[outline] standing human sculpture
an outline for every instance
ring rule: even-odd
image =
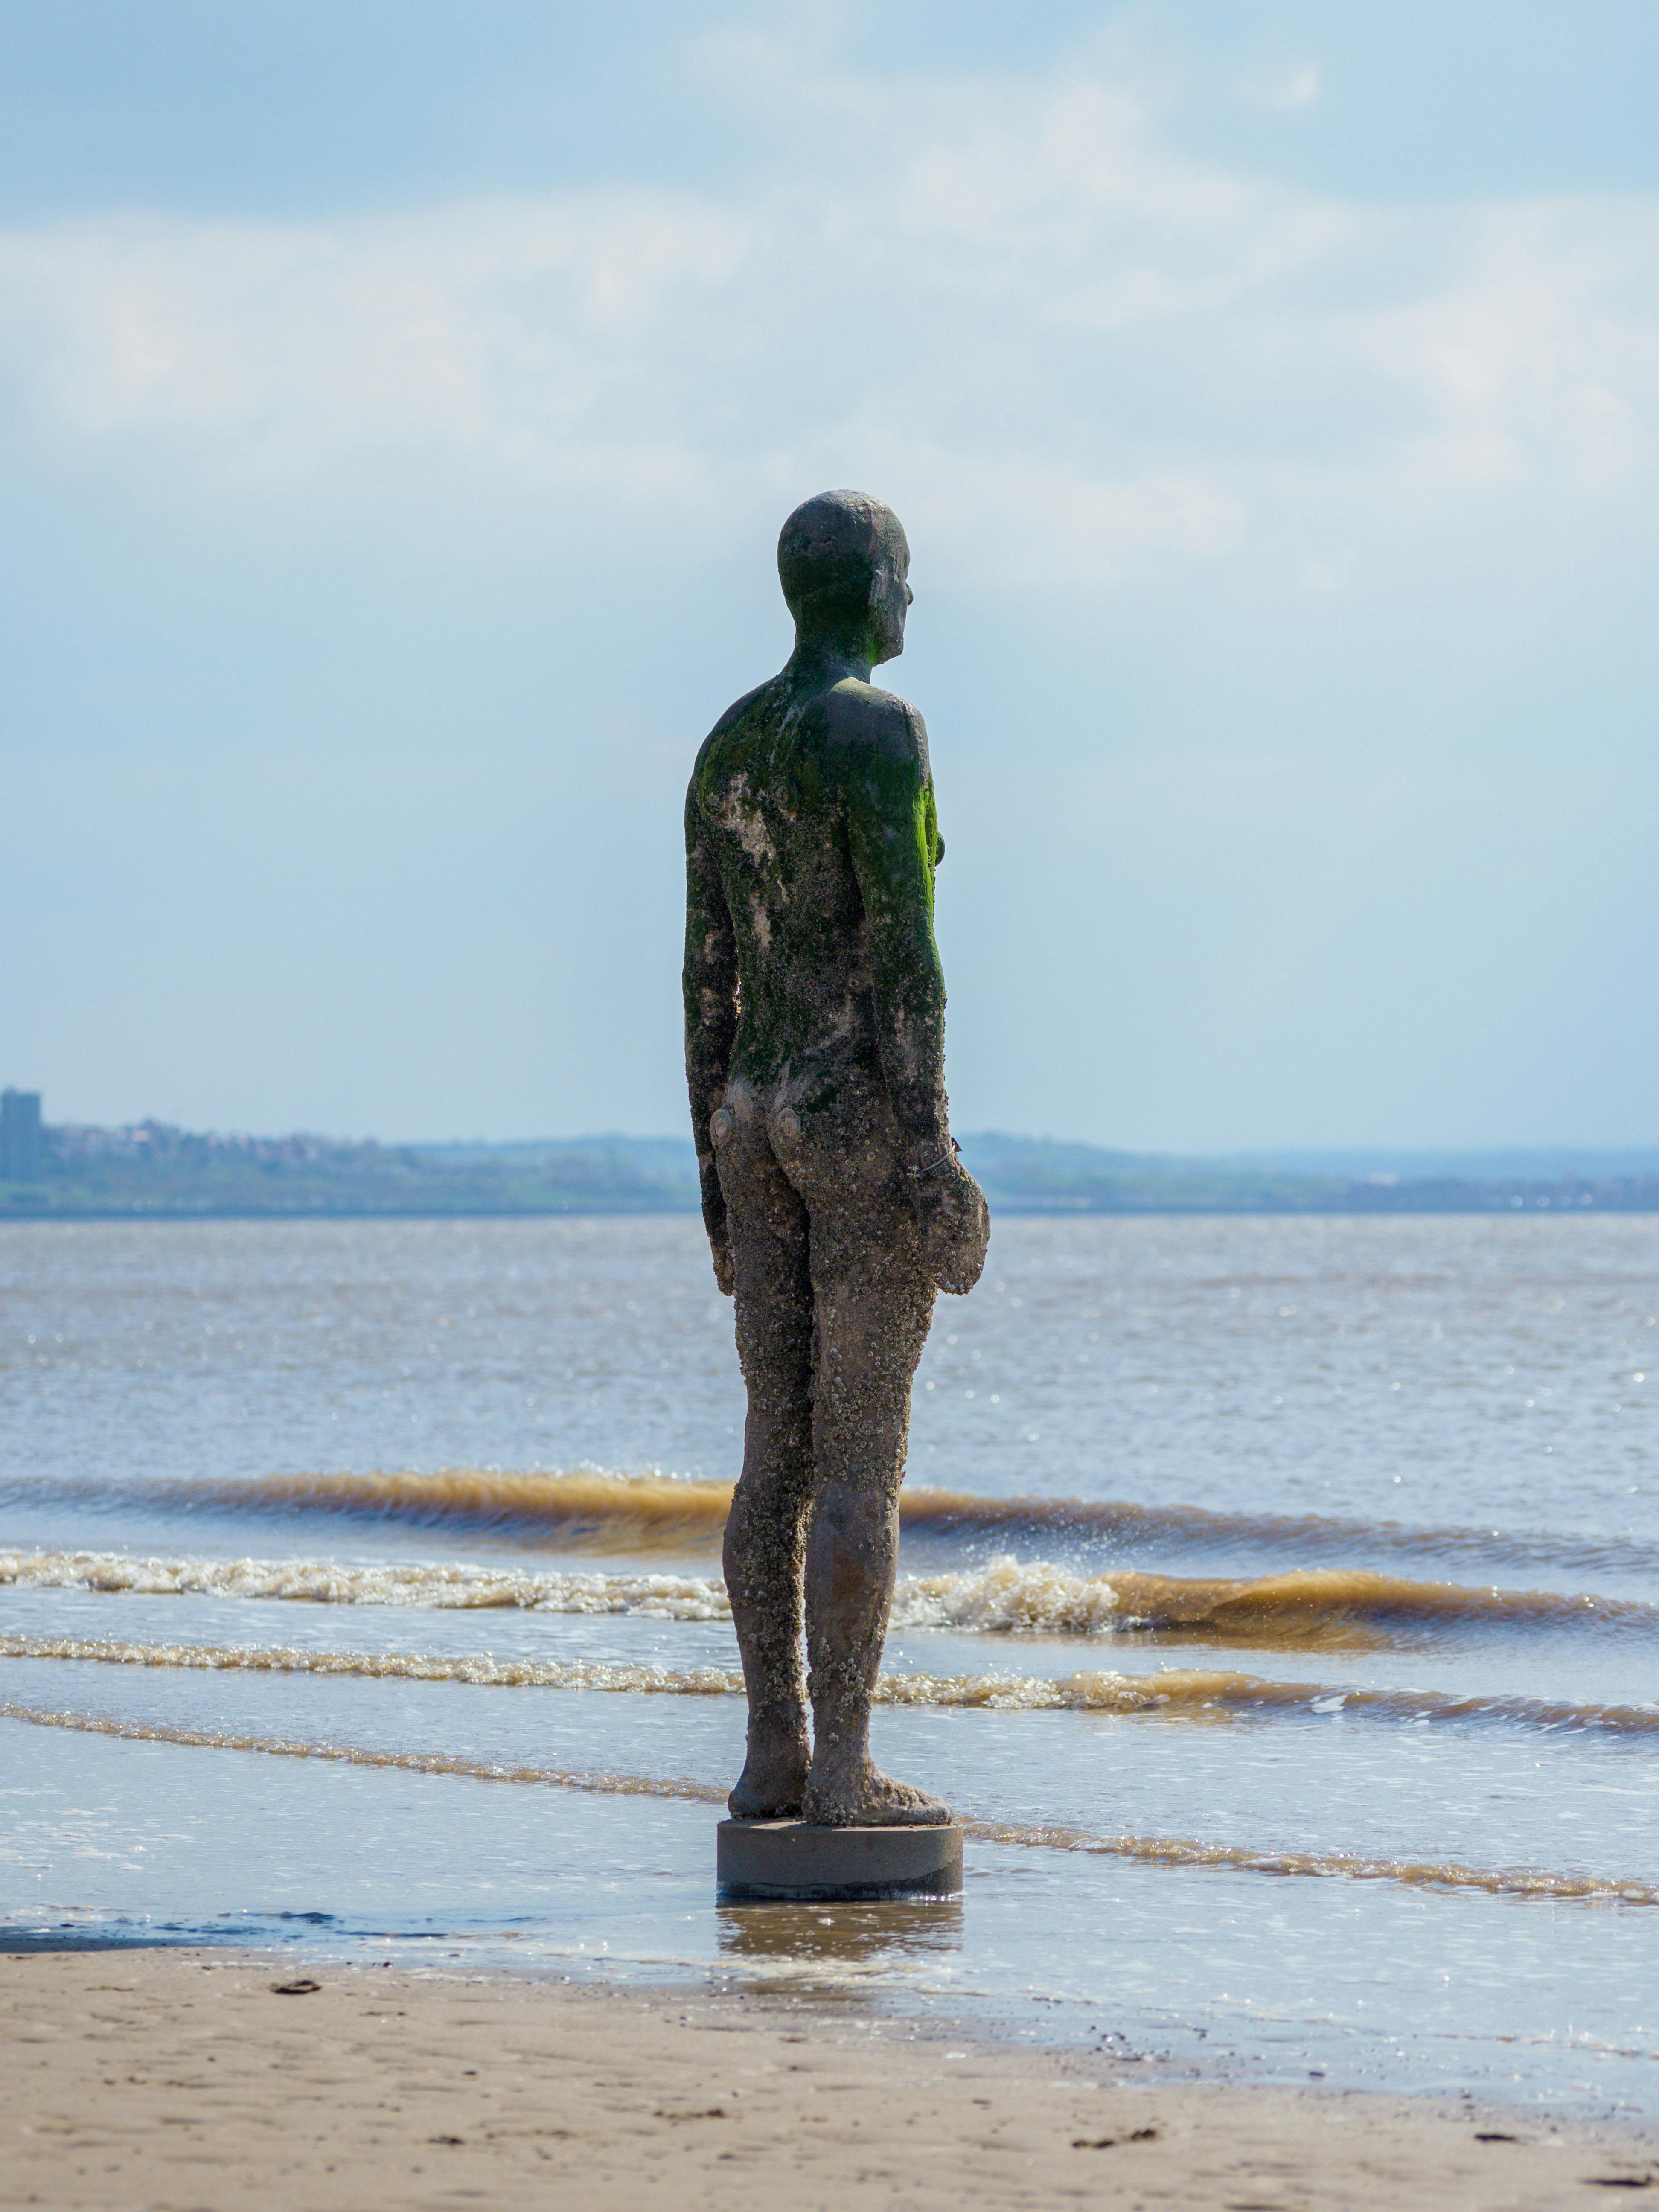
[[[966,1293],[983,1269],[988,1211],[950,1138],[943,1074],[945,988],[933,932],[933,872],[941,856],[924,723],[908,702],[871,684],[872,668],[902,652],[908,591],[908,544],[895,514],[866,495],[834,491],[805,502],[783,526],[777,561],[798,641],[786,667],[725,714],[699,751],[687,797],[688,913],[684,971],[688,1078],[705,1218],[719,1285],[735,1297],[737,1343],[749,1398],[744,1457],[725,1538],[725,1571],[749,1698],[747,1758],[729,1807],[740,1820],[792,1818],[834,1827],[945,1823],[947,1806],[878,1771],[868,1752],[870,1712],[894,1586],[911,1387],[938,1289]],[[801,1674],[803,1613],[810,1677]]]

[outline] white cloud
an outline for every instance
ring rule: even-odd
[[[1297,64],[1256,95],[1262,105],[1287,112],[1311,107],[1320,97],[1322,74],[1318,63],[1306,62]]]
[[[661,194],[454,206],[390,218],[287,225],[124,219],[12,233],[0,240],[0,291],[5,321],[48,411],[83,434],[155,430],[191,438],[252,475],[302,470],[366,447],[432,445],[470,448],[499,466],[592,471],[603,453],[625,477],[661,414],[651,352],[692,294],[732,284],[750,245],[741,217]],[[626,422],[623,384],[641,383],[643,441],[611,434]]]
[[[1361,210],[1207,168],[1159,142],[1130,92],[1109,82],[910,85],[827,73],[794,81],[775,48],[721,49],[742,98],[800,119],[793,176],[762,175],[741,195],[640,191],[476,202],[384,216],[279,224],[113,217],[0,234],[0,331],[46,416],[71,438],[163,436],[224,479],[284,478],[390,452],[409,466],[425,451],[521,480],[664,505],[717,494],[741,507],[823,477],[864,477],[935,518],[960,569],[1001,582],[1104,584],[1146,563],[1214,559],[1244,545],[1282,547],[1287,580],[1335,588],[1368,529],[1431,526],[1517,483],[1555,501],[1607,495],[1648,477],[1659,398],[1659,202],[1586,199],[1395,211]],[[1312,98],[1317,78],[1304,70],[1284,97]]]
[[[1449,482],[1552,477],[1565,487],[1616,486],[1647,471],[1659,410],[1659,202],[1576,200],[1476,209],[1465,218],[1465,264],[1458,280],[1437,294],[1368,319],[1363,338],[1382,372],[1417,396],[1424,410],[1419,467]]]

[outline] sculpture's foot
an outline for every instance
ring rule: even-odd
[[[882,1774],[867,1759],[846,1774],[810,1780],[802,1799],[801,1814],[806,1823],[824,1826],[945,1826],[954,1818],[949,1807],[927,1793]]]
[[[740,1820],[765,1820],[799,1817],[810,1766],[810,1752],[805,1731],[785,1727],[774,1730],[751,1729],[744,1770],[727,1802],[732,1817]]]

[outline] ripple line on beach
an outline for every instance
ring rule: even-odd
[[[1202,1721],[1238,1715],[1370,1718],[1408,1723],[1492,1723],[1561,1732],[1659,1735],[1659,1705],[1618,1705],[1285,1681],[1216,1670],[1163,1669],[1137,1675],[1091,1670],[1058,1679],[997,1674],[942,1676],[920,1672],[882,1674],[876,1686],[875,1700],[883,1705],[1041,1712],[1067,1711]],[[672,1668],[637,1662],[498,1660],[491,1655],[338,1652],[281,1647],[204,1646],[7,1633],[0,1636],[0,1659],[82,1662],[165,1670],[279,1674],[618,1693],[709,1696],[743,1695],[741,1674],[714,1667]]]
[[[1659,1905],[1659,1886],[1648,1881],[1521,1869],[1482,1869],[1451,1863],[1373,1858],[1357,1855],[1278,1852],[1187,1838],[1101,1835],[1075,1827],[969,1820],[959,1824],[975,1840],[1008,1846],[1120,1857],[1151,1865],[1296,1877],[1390,1881],[1402,1886],[1526,1899],[1643,1905]],[[689,1778],[664,1778],[491,1764],[450,1756],[173,1727],[0,1702],[0,1718],[120,1740],[234,1751],[524,1785],[558,1786],[596,1794],[723,1803],[725,1789]]]
[[[568,1787],[592,1794],[650,1796],[724,1804],[726,1790],[689,1778],[617,1775],[593,1771],[494,1764],[443,1753],[398,1751],[127,1721],[100,1715],[40,1709],[0,1700],[0,1718],[125,1741],[167,1743],[191,1748],[225,1749],[293,1758],[310,1758],[353,1765],[498,1782]]]

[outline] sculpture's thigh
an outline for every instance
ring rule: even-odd
[[[835,1150],[820,1150],[805,1180],[811,1224],[811,1273],[817,1335],[813,1407],[813,1454],[817,1482],[885,1491],[895,1497],[903,1472],[913,1380],[930,1325],[935,1290],[925,1270],[896,1136],[877,1122],[846,1133],[850,1141]]]
[[[734,1085],[732,1125],[716,1149],[734,1266],[737,1348],[749,1398],[743,1474],[745,1483],[781,1476],[803,1480],[810,1470],[813,1334],[809,1224],[805,1206],[778,1167],[757,1110]]]

